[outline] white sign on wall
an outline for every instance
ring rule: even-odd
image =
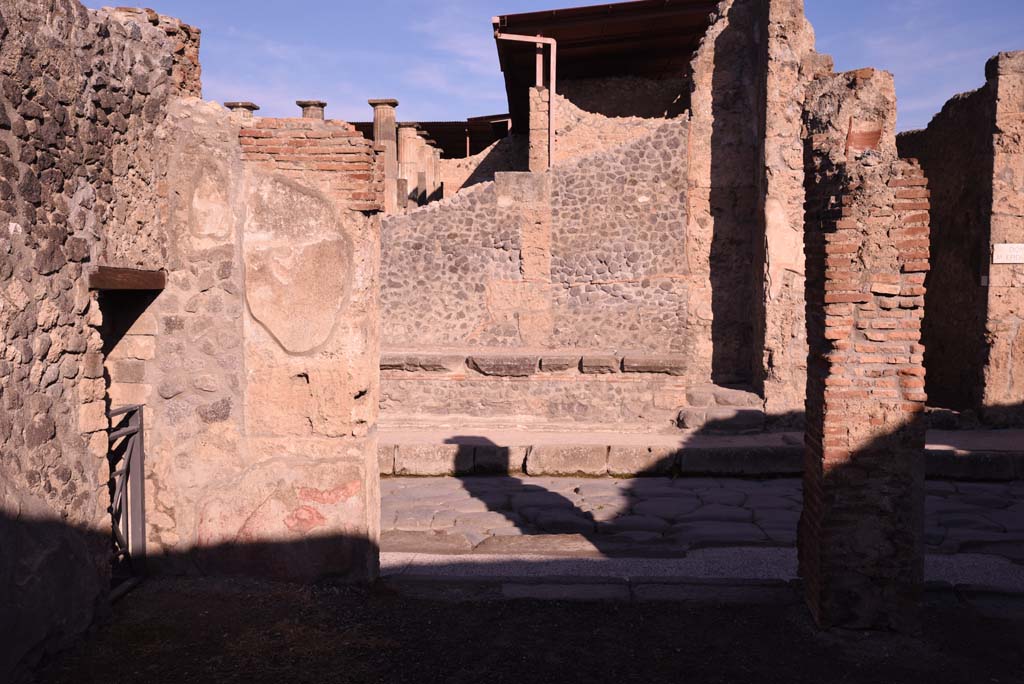
[[[1024,264],[1024,244],[994,244],[993,251],[992,264]]]

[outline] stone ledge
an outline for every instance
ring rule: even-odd
[[[622,372],[633,373],[663,374],[675,376],[685,376],[689,365],[687,357],[671,355],[659,356],[627,356],[622,360]]]
[[[381,358],[380,367],[382,371],[390,370],[410,372],[450,372],[463,366],[466,357],[451,355],[416,354],[390,353],[384,353]]]
[[[539,362],[539,357],[535,356],[473,356],[466,359],[466,364],[472,369],[486,376],[507,377],[528,377],[538,372]]]
[[[804,448],[799,445],[759,447],[755,446],[671,447],[584,446],[576,445],[534,447],[530,445],[418,445],[382,444],[378,449],[381,474],[385,476],[489,475],[524,474],[558,476],[570,475],[628,477],[659,475],[758,477],[800,476],[803,470]],[[930,480],[987,481],[1005,481],[1024,480],[1024,452],[982,452],[970,453],[931,449],[927,451],[926,474]],[[576,453],[580,454],[578,462],[573,462]]]

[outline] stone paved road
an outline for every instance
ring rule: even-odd
[[[382,480],[382,551],[446,553],[526,554],[679,556],[694,548],[745,546],[794,546],[801,505],[801,483],[797,478],[760,481],[719,478],[656,478],[627,480],[563,478],[466,477],[462,478],[390,478]],[[931,481],[927,484],[926,539],[929,554],[973,553],[998,555],[1024,565],[1024,483],[960,483]]]

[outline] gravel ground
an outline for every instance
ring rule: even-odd
[[[728,605],[530,602],[451,603],[412,599],[382,589],[366,590],[332,586],[305,587],[231,580],[149,580],[115,607],[111,621],[41,672],[38,681],[81,684],[92,682],[199,683],[361,682],[414,683],[644,682],[871,683],[1024,683],[1024,618],[989,618],[949,596],[927,606],[921,636],[816,631],[802,605],[765,607]]]

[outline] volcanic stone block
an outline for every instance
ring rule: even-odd
[[[688,359],[682,356],[674,355],[661,355],[657,356],[628,356],[623,359],[622,368],[624,372],[664,374],[676,376],[685,375],[688,365]]]
[[[480,445],[475,447],[474,456],[474,471],[478,474],[499,474],[522,473],[529,447],[514,446]]]
[[[580,356],[552,356],[550,357],[542,357],[541,362],[541,370],[544,372],[561,372],[580,369]]]
[[[394,370],[410,372],[448,372],[456,369],[464,363],[464,358],[460,356],[444,355],[385,353],[381,358],[380,366],[381,370]]]
[[[578,475],[599,477],[607,474],[608,446],[533,446],[526,460],[526,473],[531,476],[547,475],[552,476],[565,476]]]
[[[608,460],[608,474],[615,476],[632,476],[644,474],[663,474],[671,472],[676,463],[678,451],[674,448],[630,447],[613,446],[610,450]]]
[[[443,445],[398,445],[395,449],[394,473],[398,475],[411,476],[439,476],[469,474],[473,468],[473,446],[445,444]]]
[[[581,365],[581,371],[586,374],[610,374],[619,372],[620,368],[620,362],[618,358],[614,356],[584,356]]]
[[[503,377],[528,377],[537,372],[539,358],[530,356],[475,356],[467,359],[467,365],[483,375]]]

